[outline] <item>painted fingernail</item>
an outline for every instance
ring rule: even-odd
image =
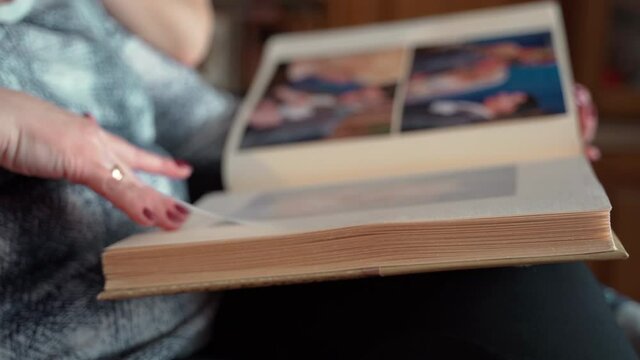
[[[97,121],[95,117],[90,113],[88,112],[84,112],[83,114],[83,118],[84,117],[91,121],[95,123],[97,123]]]
[[[150,221],[155,221],[155,216],[152,211],[148,208],[144,208],[143,211],[144,216]]]
[[[177,159],[175,159],[174,162],[180,167],[192,167],[189,163],[183,160]]]
[[[166,214],[169,219],[174,222],[181,222],[185,220],[184,216],[178,214],[173,211],[169,210],[167,210]]]
[[[183,215],[187,215],[189,214],[189,210],[185,207],[179,204],[175,204],[175,207],[176,211]]]

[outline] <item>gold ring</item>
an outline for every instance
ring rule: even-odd
[[[111,177],[117,181],[119,182],[123,180],[124,176],[124,172],[123,171],[118,165],[114,165],[111,169]]]

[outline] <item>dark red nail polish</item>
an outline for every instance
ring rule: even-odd
[[[170,210],[167,210],[166,214],[169,219],[174,222],[181,222],[185,220],[183,216],[176,213]]]
[[[84,112],[83,114],[83,118],[84,117],[91,121],[95,123],[97,123],[97,121],[95,117],[90,113],[88,112]]]
[[[175,207],[176,211],[183,215],[187,215],[189,214],[189,210],[185,207],[179,204],[175,204]]]
[[[152,211],[148,208],[144,208],[143,211],[144,216],[150,221],[155,221],[155,217]]]
[[[183,160],[177,159],[175,159],[174,162],[180,167],[191,167],[191,165],[187,162]]]

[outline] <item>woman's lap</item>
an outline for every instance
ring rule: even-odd
[[[262,358],[329,358],[404,359],[434,357],[456,358],[462,356],[478,359],[636,359],[635,354],[614,321],[604,301],[600,286],[583,263],[443,272],[394,277],[331,282],[233,291],[225,294],[214,328],[214,337],[206,352],[225,359]]]

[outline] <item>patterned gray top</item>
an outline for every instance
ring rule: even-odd
[[[103,284],[99,257],[104,247],[132,233],[142,230],[116,209],[89,189],[62,181],[48,181],[20,176],[0,170],[0,359],[75,359],[98,358],[171,359],[189,353],[203,340],[215,311],[215,300],[211,295],[197,294],[145,298],[125,301],[100,302],[95,299]],[[213,161],[218,156],[233,104],[231,97],[204,84],[195,73],[164,57],[125,31],[106,14],[99,1],[51,0],[16,0],[0,6],[0,86],[26,92],[48,100],[74,112],[91,112],[103,127],[143,147],[197,162]],[[161,191],[179,197],[186,197],[184,183],[141,173],[142,178]]]

